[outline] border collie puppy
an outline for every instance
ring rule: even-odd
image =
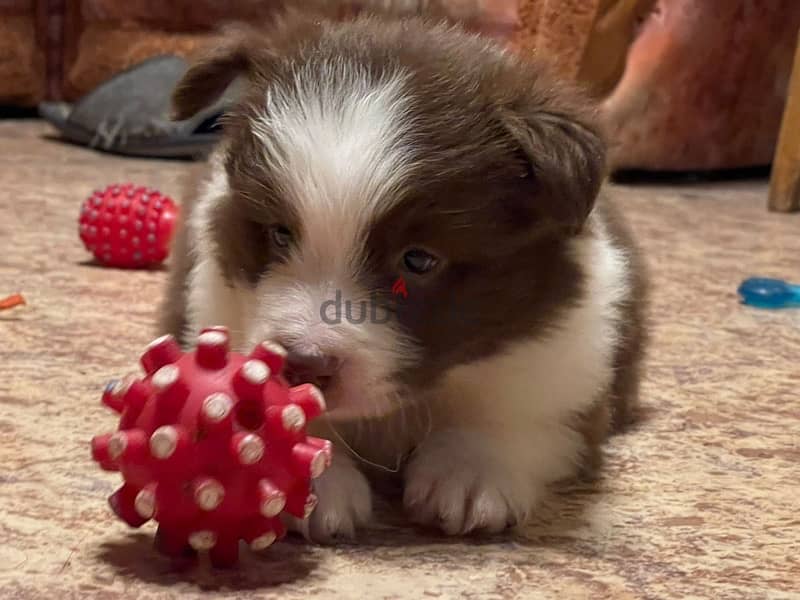
[[[635,402],[643,337],[641,269],[629,238],[604,197],[605,146],[590,105],[576,91],[553,78],[544,67],[452,24],[413,17],[365,15],[344,19],[288,11],[266,27],[239,27],[191,67],[174,93],[175,118],[187,118],[220,97],[235,78],[242,82],[241,93],[225,119],[224,136],[185,208],[161,327],[186,342],[204,326],[227,325],[236,350],[245,350],[268,338],[287,348],[291,382],[311,381],[323,389],[330,410],[322,434],[339,444],[332,468],[315,482],[320,505],[302,528],[314,540],[350,536],[370,519],[372,503],[367,464],[395,470],[403,485],[403,505],[411,519],[451,534],[500,530],[525,521],[550,484],[598,464],[600,446],[614,425],[626,421]]]

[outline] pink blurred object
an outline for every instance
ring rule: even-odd
[[[463,23],[471,29],[487,35],[503,38],[510,36],[519,26],[519,0],[353,0],[348,3],[357,10],[372,7],[389,8],[396,13],[413,15],[424,14],[444,15],[451,19]]]
[[[613,141],[612,165],[617,169],[688,170],[722,169],[766,165],[772,161],[784,106],[800,20],[800,3],[796,0],[729,0],[712,2],[695,0],[658,0],[630,48],[624,75],[603,106],[603,114]]]
[[[447,5],[449,13],[458,19],[470,24],[472,28],[482,33],[499,37],[506,37],[512,34],[520,24],[519,17],[519,0],[442,0],[443,4]]]

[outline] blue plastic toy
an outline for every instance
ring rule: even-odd
[[[775,309],[795,307],[800,307],[800,285],[794,285],[778,279],[764,278],[749,278],[739,286],[738,292],[743,303],[754,307],[766,309]]]

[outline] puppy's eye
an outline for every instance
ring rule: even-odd
[[[277,248],[287,248],[290,244],[293,237],[291,231],[283,225],[274,225],[269,227],[269,235],[272,242]]]
[[[410,249],[403,256],[403,266],[410,272],[416,274],[424,274],[430,272],[437,266],[439,259],[435,256],[421,249]]]

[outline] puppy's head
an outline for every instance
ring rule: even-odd
[[[242,294],[248,344],[271,337],[289,348],[292,377],[322,383],[334,416],[376,416],[430,385],[448,369],[502,351],[506,343],[543,334],[581,293],[581,274],[567,247],[590,213],[604,173],[604,147],[577,95],[548,78],[542,70],[458,29],[416,20],[391,21],[362,18],[346,23],[289,18],[267,30],[239,32],[191,68],[173,96],[176,116],[184,119],[212,101],[239,75],[247,82],[241,99],[228,115],[218,164],[227,189],[206,214],[214,256],[230,287]]]

